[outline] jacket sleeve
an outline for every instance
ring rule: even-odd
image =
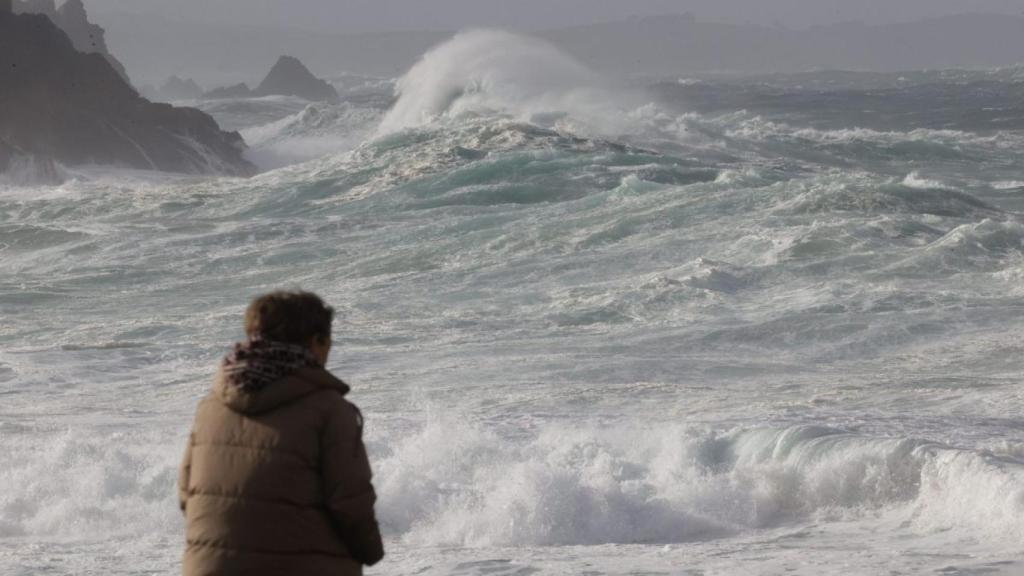
[[[192,444],[192,436],[190,434],[183,459],[179,470],[178,487],[178,501],[181,511],[185,513],[188,496],[191,468]]]
[[[372,474],[362,437],[362,418],[357,408],[343,399],[330,413],[322,441],[323,477],[327,505],[335,525],[354,559],[365,565],[373,565],[384,557],[383,544],[374,510],[376,495],[371,482]]]

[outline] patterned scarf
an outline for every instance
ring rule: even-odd
[[[269,385],[305,367],[320,367],[309,349],[298,345],[262,340],[250,340],[236,344],[233,350],[222,360],[222,369],[228,383],[246,392],[252,393],[261,391]]]

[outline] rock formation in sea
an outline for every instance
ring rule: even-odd
[[[105,29],[89,21],[87,12],[82,0],[66,0],[58,10],[54,0],[15,0],[13,4],[14,12],[21,13],[42,14],[48,17],[68,35],[76,49],[82,52],[102,54],[125,81],[130,81],[124,66],[121,62],[110,53],[105,41]]]
[[[275,95],[286,96],[295,96],[312,101],[333,101],[338,99],[338,93],[331,84],[315,76],[296,58],[289,56],[281,56],[264,79],[255,90],[243,83],[213,89],[201,95],[205,99],[240,99]]]
[[[68,37],[49,17],[35,14],[0,13],[0,152],[7,167],[23,158],[50,159],[66,166],[96,164],[187,173],[251,174],[256,169],[241,156],[246,146],[239,134],[221,131],[214,119],[198,110],[153,103],[141,97],[117,72],[102,54],[79,52]]]
[[[334,87],[327,82],[314,76],[298,59],[290,56],[281,56],[269,73],[254,92],[256,96],[277,95],[296,96],[313,101],[335,100],[339,97]]]
[[[190,78],[181,78],[177,76],[170,76],[156,92],[156,96],[160,99],[167,101],[178,100],[186,100],[199,98],[203,95],[204,91],[195,81]]]
[[[216,88],[204,93],[202,96],[205,99],[225,99],[248,98],[254,95],[251,89],[245,83],[240,83],[234,85]]]

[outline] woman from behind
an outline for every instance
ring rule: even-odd
[[[375,496],[368,459],[362,439],[362,418],[357,408],[344,398],[350,387],[324,369],[331,346],[331,327],[334,311],[317,296],[307,292],[276,292],[254,299],[245,314],[246,341],[238,344],[222,361],[210,393],[199,403],[179,477],[179,503],[186,517],[187,545],[183,565],[184,576],[361,576],[363,565],[373,565],[383,557],[383,546],[374,511]]]

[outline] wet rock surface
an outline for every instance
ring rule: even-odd
[[[66,33],[77,50],[86,53],[97,53],[103,55],[111,65],[125,81],[131,83],[124,65],[110,53],[105,40],[105,29],[89,21],[88,15],[82,0],[66,0],[58,9],[54,0],[16,0],[13,5],[13,10],[17,13],[40,14],[45,15]]]
[[[77,51],[72,40],[45,15],[0,13],[0,144],[0,170],[15,157],[47,158],[65,165],[114,165],[134,168],[186,173],[211,173],[242,175],[253,173],[256,169],[241,156],[246,146],[239,134],[222,131],[211,117],[198,110],[153,103],[141,97],[122,77],[102,54]]]

